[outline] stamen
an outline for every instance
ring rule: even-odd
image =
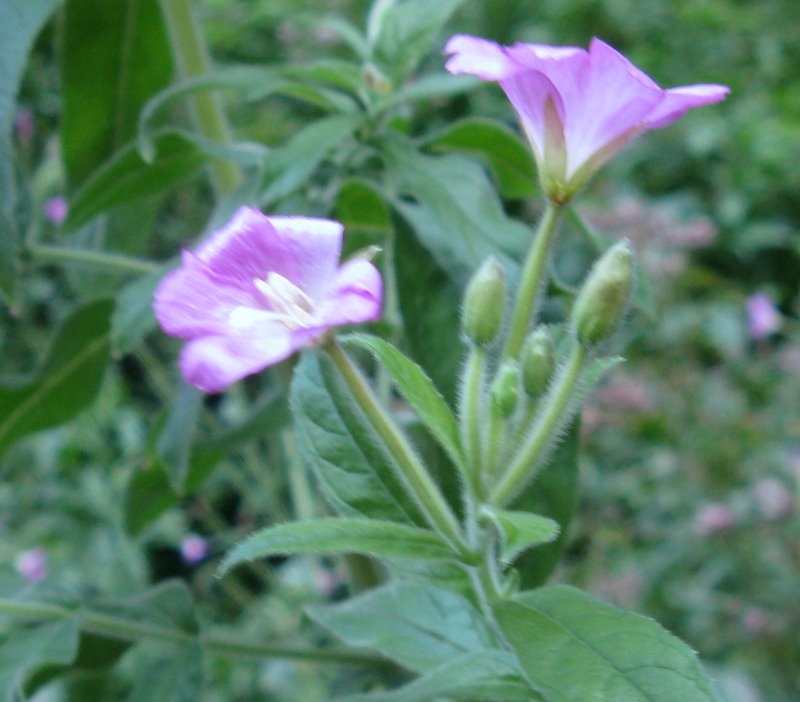
[[[280,321],[290,328],[300,328],[312,324],[314,320],[313,311],[313,302],[307,294],[285,277],[275,272],[270,272],[265,279],[253,278],[253,284],[271,306],[275,319]]]

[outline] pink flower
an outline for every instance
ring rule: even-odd
[[[695,516],[693,528],[695,533],[701,536],[707,536],[727,531],[733,528],[736,524],[736,517],[729,507],[720,503],[709,502],[702,505]]]
[[[694,85],[664,90],[613,48],[595,37],[588,49],[519,43],[508,48],[475,36],[458,35],[451,38],[444,50],[450,57],[445,67],[453,74],[472,74],[484,80],[498,81],[517,111],[538,163],[543,187],[550,198],[558,202],[565,202],[586,183],[596,170],[606,162],[632,138],[645,131],[665,126],[677,120],[689,109],[721,101],[730,89],[720,85]]]
[[[28,142],[32,139],[34,132],[34,120],[32,112],[25,108],[20,108],[17,113],[15,119],[15,127],[17,138],[22,144]]]
[[[773,477],[766,477],[758,480],[752,487],[752,495],[760,516],[765,520],[772,521],[786,516],[793,510],[793,496],[781,480]]]
[[[746,311],[750,336],[755,340],[763,340],[780,329],[782,322],[781,316],[772,298],[768,294],[758,293],[746,298]]]
[[[182,540],[180,548],[181,557],[184,563],[188,565],[193,565],[205,559],[209,554],[210,550],[208,542],[200,536],[195,534],[191,534]]]
[[[227,224],[216,231],[192,253],[184,250],[182,266],[166,275],[155,292],[154,311],[164,332],[187,341],[179,360],[183,375],[189,383],[208,393],[221,392],[234,382],[285,359],[300,348],[319,339],[332,327],[375,320],[381,315],[382,283],[378,270],[365,259],[354,259],[338,267],[342,240],[342,225],[332,220],[296,217],[268,217],[253,208],[241,207]]]
[[[43,547],[37,546],[21,553],[17,557],[15,561],[15,566],[18,573],[27,581],[33,583],[42,581],[48,576],[48,567],[46,551]]]
[[[66,218],[68,214],[68,205],[66,199],[61,196],[56,196],[47,200],[43,206],[43,211],[46,218],[53,224],[57,226],[61,224]]]

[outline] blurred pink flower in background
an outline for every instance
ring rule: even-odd
[[[68,205],[66,199],[62,196],[55,196],[46,200],[43,206],[43,212],[48,221],[57,226],[63,223],[68,214]]]
[[[768,294],[756,293],[746,299],[746,311],[750,336],[756,340],[762,340],[780,329],[782,324],[782,318],[773,299]]]
[[[287,358],[295,351],[320,339],[328,330],[341,325],[373,321],[381,315],[382,280],[376,266],[364,259],[353,259],[339,266],[343,231],[342,224],[331,220],[299,217],[268,217],[254,208],[241,207],[227,224],[216,231],[192,253],[184,250],[182,266],[164,276],[155,293],[154,311],[164,332],[187,341],[179,362],[185,380],[207,393],[221,392],[234,382]]]
[[[207,540],[200,536],[195,534],[190,534],[181,542],[180,549],[181,557],[184,563],[188,565],[193,565],[205,559],[210,554],[210,548]]]
[[[732,510],[727,506],[721,503],[712,502],[708,502],[703,504],[697,512],[694,519],[693,528],[694,532],[700,536],[707,536],[715,534],[722,533],[731,529],[736,525],[736,517]]]
[[[793,498],[791,493],[780,479],[772,477],[760,478],[753,486],[751,493],[759,513],[764,520],[770,521],[779,519],[789,514],[793,507]]]
[[[499,82],[517,112],[535,155],[544,188],[550,198],[560,202],[567,201],[605,163],[630,140],[645,131],[670,125],[690,109],[724,100],[730,89],[722,85],[700,84],[664,90],[617,51],[599,39],[593,38],[588,49],[521,43],[508,47],[475,36],[457,35],[448,41],[443,53],[450,55],[445,68],[453,74],[469,74],[485,80]]]
[[[47,578],[48,574],[48,568],[47,555],[45,550],[41,545],[19,553],[15,560],[15,567],[18,573],[26,580],[32,583],[39,582]]]
[[[32,112],[25,108],[20,108],[16,114],[15,121],[15,129],[17,138],[20,143],[28,142],[32,139],[34,132],[34,120]]]

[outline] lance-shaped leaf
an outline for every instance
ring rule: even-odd
[[[389,372],[399,390],[456,465],[460,464],[463,460],[457,423],[449,407],[431,380],[421,367],[409,359],[393,346],[378,337],[361,334],[355,334],[345,338],[345,342],[369,350]]]
[[[544,516],[527,512],[507,510],[486,506],[481,509],[481,515],[493,523],[501,536],[501,561],[507,564],[512,562],[519,554],[533,546],[551,542],[557,538],[560,530],[558,522]]]
[[[92,402],[100,388],[109,354],[110,317],[113,306],[112,301],[102,300],[85,306],[74,313],[64,324],[58,333],[40,370],[32,380],[23,384],[0,384],[0,451],[27,434],[54,426],[69,420]]]
[[[421,673],[431,671],[462,656],[496,649],[495,639],[480,612],[465,598],[455,593],[425,585],[395,581],[336,605],[311,607],[308,611],[310,617],[334,633],[350,646],[374,649],[413,671]]]
[[[291,387],[290,402],[300,453],[314,471],[327,500],[340,515],[364,517],[423,525],[425,521],[417,505],[407,494],[406,488],[399,477],[400,472],[362,412],[358,409],[329,358],[315,354],[306,354],[296,368]]]
[[[690,648],[651,619],[615,608],[571,587],[555,586],[523,593],[512,601],[501,601],[494,606],[495,615],[507,641],[512,646],[527,677],[551,702],[584,702],[591,700],[614,702],[714,702],[718,699],[695,654]]]
[[[234,548],[221,565],[221,573],[240,563],[268,556],[315,553],[320,554],[365,554],[375,556],[441,560],[451,560],[457,557],[446,543],[431,531],[403,524],[374,520],[339,518],[320,518],[271,526],[256,532]]]
[[[462,702],[538,702],[542,700],[519,675],[516,663],[508,653],[497,651],[486,650],[457,657],[426,673],[412,682],[396,690],[341,698],[336,698],[336,702],[426,702],[445,698]]]

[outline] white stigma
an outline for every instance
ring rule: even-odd
[[[314,322],[313,309],[313,302],[307,294],[284,276],[274,272],[269,272],[265,279],[254,279],[253,283],[256,288],[270,304],[276,320],[281,322],[291,329],[295,329],[309,326]]]

